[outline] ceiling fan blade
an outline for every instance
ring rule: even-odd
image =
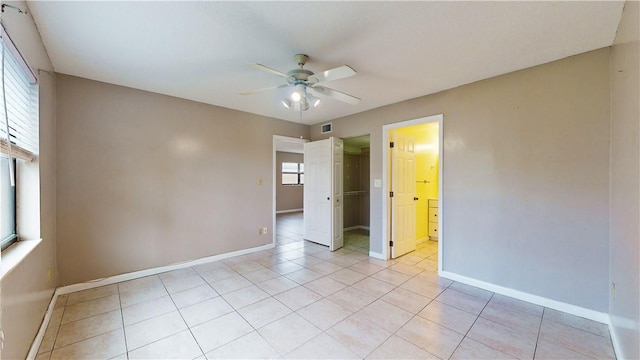
[[[279,88],[286,87],[289,85],[287,84],[282,84],[284,85],[266,87],[242,92],[238,93],[241,95],[249,95],[265,91],[274,90]]]
[[[322,95],[330,97],[339,101],[354,105],[357,105],[361,100],[361,99],[351,95],[329,88],[322,86],[314,86],[309,88],[315,92]]]
[[[258,63],[254,63],[256,64],[248,64],[251,66],[259,70],[276,75],[284,78],[288,78],[290,77],[286,74],[274,69],[268,67]]]
[[[316,73],[309,78],[313,83],[316,83],[340,79],[352,76],[357,73],[350,67],[345,65],[339,67]],[[317,80],[318,81],[312,81]]]

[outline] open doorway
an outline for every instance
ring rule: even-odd
[[[344,237],[344,247],[349,250],[363,253],[368,256],[370,247],[370,238],[369,234],[370,224],[370,134],[348,138],[343,139],[344,146],[343,157],[344,168],[343,171],[343,190],[344,206],[343,215]]]
[[[303,225],[304,215],[303,211],[304,161],[304,143],[309,141],[304,139],[273,135],[273,219],[272,230],[274,246],[301,241],[303,236]]]
[[[434,255],[429,260],[433,262],[433,270],[442,270],[441,258],[443,241],[442,226],[442,155],[443,143],[442,114],[383,126],[384,148],[388,150],[383,158],[383,172],[386,178],[383,188],[384,193],[390,195],[383,198],[383,242],[384,258],[397,257],[414,251],[418,252],[426,247],[433,249]]]

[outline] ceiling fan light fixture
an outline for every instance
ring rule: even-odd
[[[309,93],[308,95],[307,93],[307,100],[315,109],[320,103],[320,98],[317,97]]]
[[[304,84],[297,84],[295,85],[295,89],[291,94],[291,99],[295,102],[299,102],[306,97],[306,88]]]
[[[298,103],[297,110],[300,110],[305,111],[309,109],[310,108],[309,103],[307,100],[307,98],[302,98],[302,100]]]

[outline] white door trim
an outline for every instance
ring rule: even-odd
[[[439,167],[438,178],[439,182],[438,191],[438,204],[439,214],[443,215],[443,171],[444,167],[443,156],[444,145],[443,136],[443,127],[444,117],[442,113],[421,118],[383,125],[382,130],[382,147],[383,151],[382,168],[383,183],[382,190],[382,240],[381,248],[384,259],[390,259],[390,249],[389,244],[391,224],[390,213],[389,208],[390,204],[389,197],[389,183],[390,153],[389,149],[390,135],[391,130],[405,127],[433,122],[438,122],[439,126]],[[443,216],[439,216],[438,223],[438,229],[440,229],[438,245],[438,271],[442,272],[442,259],[444,235],[442,223]]]
[[[309,139],[297,138],[292,137],[277,135],[273,135],[272,156],[272,228],[271,226],[272,242],[275,247],[276,241],[276,217],[277,213],[276,208],[276,201],[277,181],[276,176],[277,172],[276,165],[276,155],[278,143],[286,142],[290,142],[302,144],[309,142]]]

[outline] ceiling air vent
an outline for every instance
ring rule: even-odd
[[[326,124],[322,124],[321,127],[321,134],[325,134],[333,132],[332,131],[332,123],[328,123]]]

